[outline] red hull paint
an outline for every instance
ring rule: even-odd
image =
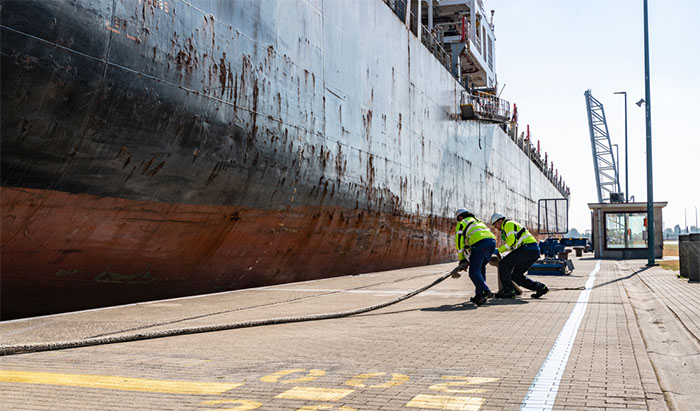
[[[3,319],[177,296],[189,295],[442,262],[454,258],[450,221],[371,212],[365,210],[300,206],[274,210],[249,209],[238,207],[158,203],[43,190],[2,187],[0,191],[1,206],[1,283]]]

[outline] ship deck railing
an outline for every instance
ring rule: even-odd
[[[423,29],[421,32],[422,42],[425,46],[436,58],[447,70],[451,72],[451,57],[449,53],[444,49],[440,41],[431,33],[427,27],[423,25]]]
[[[465,90],[461,91],[460,107],[462,119],[476,119],[501,123],[507,123],[511,118],[511,111],[509,102],[487,93],[476,91],[472,92]]]
[[[421,41],[424,45],[451,74],[451,56],[444,48],[441,43],[437,38],[435,33],[431,33],[430,29],[421,23]],[[402,21],[406,21],[406,0],[383,0],[386,5],[391,9],[398,18]],[[409,25],[409,29],[414,35],[418,36],[418,32],[417,28],[418,20],[417,16],[411,11],[409,17],[410,21]]]
[[[550,181],[564,197],[569,198],[570,190],[561,177],[554,170],[547,167],[546,160],[543,160],[530,140],[522,136],[518,139],[517,124],[511,117],[511,107],[508,101],[500,99],[496,96],[484,92],[463,90],[461,94],[460,109],[463,119],[472,119],[500,123],[517,146],[526,154],[530,160]],[[451,55],[444,48],[438,37],[443,38],[437,33],[431,33],[430,29],[421,23],[420,41],[451,74],[459,81],[461,80],[453,73],[451,66]],[[382,0],[402,22],[406,21],[406,0]],[[413,34],[418,36],[418,18],[413,12],[409,11],[408,27]],[[472,43],[481,50],[481,36],[477,30],[477,39]],[[482,0],[477,0],[482,10],[483,6]],[[439,33],[440,27],[439,23],[434,26]],[[471,29],[466,32],[471,33]],[[490,66],[493,61],[489,61]]]
[[[554,168],[552,163],[543,158],[535,145],[522,133],[518,137],[518,124],[514,120],[504,125],[506,132],[513,142],[527,155],[530,160],[545,176],[557,189],[567,199],[570,194],[570,190],[563,179]]]

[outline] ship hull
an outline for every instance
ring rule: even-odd
[[[32,189],[3,188],[1,192],[4,242],[2,264],[3,280],[3,316],[7,318],[181,296],[358,273],[358,266],[352,261],[361,261],[361,271],[377,271],[401,266],[440,262],[448,252],[445,239],[438,229],[442,224],[438,221],[329,207],[323,209],[301,206],[282,210],[266,210],[227,206],[208,206],[128,200]],[[424,233],[437,233],[434,237]]]
[[[497,125],[457,121],[460,86],[382,1],[365,1],[358,8],[338,1],[155,1],[149,0],[38,2],[4,0],[1,4],[2,53],[1,296],[2,319],[68,310],[443,262],[454,259],[452,209],[465,205],[484,219],[497,210],[535,227],[538,198],[561,197],[558,190]]]

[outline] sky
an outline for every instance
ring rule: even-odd
[[[582,233],[590,227],[590,212],[587,203],[598,202],[584,91],[591,88],[593,96],[603,104],[612,144],[620,144],[620,181],[623,192],[625,187],[624,147],[624,97],[613,92],[627,91],[629,180],[629,193],[636,201],[647,202],[646,145],[645,110],[635,105],[645,94],[643,0],[590,0],[586,1],[542,0],[484,0],[486,11],[495,10],[496,68],[502,98],[517,104],[520,130],[529,124],[534,144],[538,139],[571,189],[569,225]],[[664,227],[671,228],[677,224],[684,228],[686,212],[688,226],[695,225],[696,207],[700,210],[700,0],[649,0],[649,29],[653,179],[653,201],[668,201],[663,213]]]

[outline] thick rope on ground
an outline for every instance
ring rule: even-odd
[[[160,338],[190,334],[203,333],[268,325],[340,318],[360,314],[390,306],[419,294],[440,283],[453,274],[449,271],[428,285],[389,301],[368,307],[341,312],[291,317],[287,317],[240,322],[224,324],[166,330],[148,332],[101,338],[93,338],[80,340],[6,346],[0,347],[0,356],[75,348]]]

